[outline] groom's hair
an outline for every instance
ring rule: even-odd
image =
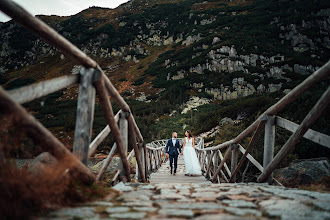
[[[172,138],[174,134],[178,132],[172,132]]]

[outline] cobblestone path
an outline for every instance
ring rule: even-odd
[[[119,184],[115,187],[122,192],[118,197],[95,202],[76,208],[65,208],[50,213],[45,219],[55,218],[60,219],[166,219],[170,218],[177,219],[227,219],[285,219],[290,220],[295,219],[299,220],[304,219],[330,219],[330,193],[321,193],[301,190],[291,189],[263,184],[234,184],[188,183],[172,184],[168,183],[146,184],[131,183],[129,184]]]
[[[178,164],[177,171],[176,175],[171,175],[170,172],[170,166],[168,161],[161,166],[157,171],[157,172],[151,174],[150,177],[150,183],[212,183],[203,177],[205,176],[192,176],[194,177],[189,176],[185,176],[185,170],[184,161],[182,156],[179,156],[178,160]]]
[[[283,219],[288,220],[321,219],[330,219],[330,193],[323,193],[292,189],[264,184],[248,183],[250,184],[213,184],[209,182],[201,177],[187,177],[183,175],[183,165],[181,160],[177,176],[171,176],[165,163],[158,172],[151,175],[151,183],[144,184],[136,183],[118,184],[113,188],[119,191],[118,196],[105,198],[105,199],[74,208],[65,208],[49,213],[48,216],[39,219],[192,219],[219,220],[248,219]]]

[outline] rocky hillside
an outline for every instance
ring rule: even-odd
[[[285,0],[221,0],[133,0],[113,10],[96,7],[89,8],[75,15],[67,17],[49,16],[38,16],[43,20],[97,61],[121,93],[130,103],[134,112],[137,116],[141,128],[148,140],[169,135],[163,134],[161,128],[150,131],[150,127],[170,118],[177,113],[186,113],[200,105],[210,104],[217,105],[225,100],[235,99],[255,95],[274,93],[273,98],[283,95],[328,61],[330,53],[330,2],[318,0],[299,0],[295,1]],[[7,90],[30,83],[66,74],[77,73],[81,67],[73,61],[14,22],[0,23],[0,82]],[[56,131],[61,130],[60,137],[70,142],[74,126],[75,100],[77,96],[77,87],[73,87],[42,100],[44,104],[40,108],[40,101],[26,106],[48,127]],[[94,127],[98,129],[103,126],[101,119],[96,118]],[[192,126],[184,122],[180,122],[183,127]],[[219,115],[214,121],[221,122]],[[211,124],[203,130],[212,128]],[[57,107],[48,107],[52,104]]]

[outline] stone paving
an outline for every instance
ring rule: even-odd
[[[205,178],[205,177],[201,175],[199,176],[192,176],[194,177],[189,176],[185,176],[185,169],[183,157],[180,155],[178,159],[178,161],[177,172],[175,176],[170,174],[170,166],[168,161],[161,166],[157,171],[157,172],[151,174],[150,177],[150,183],[210,183],[210,181],[206,179]]]
[[[150,180],[151,183],[120,183],[112,188],[118,191],[117,196],[110,195],[101,201],[97,201],[73,208],[65,208],[51,212],[45,217],[38,218],[41,219],[186,219],[209,220],[268,219],[300,220],[315,219],[330,219],[330,193],[322,193],[288,188],[263,184],[251,183],[247,184],[239,183],[231,184],[227,183],[213,184],[205,179],[203,176],[195,177],[190,177],[184,176],[184,165],[182,159],[179,159],[178,174],[175,176],[169,174],[169,168],[166,162],[157,172],[152,174]]]
[[[39,219],[170,219],[196,219],[200,220],[207,219],[280,219],[330,219],[330,193],[323,193],[300,190],[262,184],[251,183],[247,184],[236,184],[188,183],[159,183],[149,184],[129,183],[125,184],[121,183],[113,187],[121,193],[115,198],[107,198],[102,201],[98,201],[76,208],[66,208],[51,212],[47,217]]]

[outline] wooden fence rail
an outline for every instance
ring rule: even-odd
[[[294,147],[299,141],[303,137],[330,149],[330,136],[321,133],[313,130],[309,129],[314,122],[322,113],[328,105],[330,101],[330,86],[326,91],[300,125],[299,125],[275,115],[287,105],[294,101],[304,92],[314,85],[330,75],[330,61],[323,66],[307,78],[279,101],[269,108],[256,120],[246,129],[233,139],[225,142],[216,146],[205,148],[196,147],[203,172],[206,168],[205,176],[208,178],[212,172],[211,166],[216,168],[211,178],[213,182],[219,182],[220,179],[227,182],[235,182],[236,175],[243,165],[244,161],[247,159],[259,169],[261,173],[257,180],[264,183],[268,178],[269,183],[275,182],[281,184],[276,180],[272,178],[272,173],[278,166],[281,161]],[[274,158],[275,132],[275,126],[282,127],[294,133]],[[249,154],[260,133],[265,128],[263,166]],[[226,162],[229,158],[231,153],[231,172],[227,172],[229,175],[229,181],[221,169],[226,166]],[[227,148],[225,156],[220,158],[220,161],[211,161],[210,158],[214,157],[216,150],[222,155],[220,150]],[[246,149],[246,151],[239,143],[250,134],[255,131]],[[244,154],[237,165],[238,151]]]

